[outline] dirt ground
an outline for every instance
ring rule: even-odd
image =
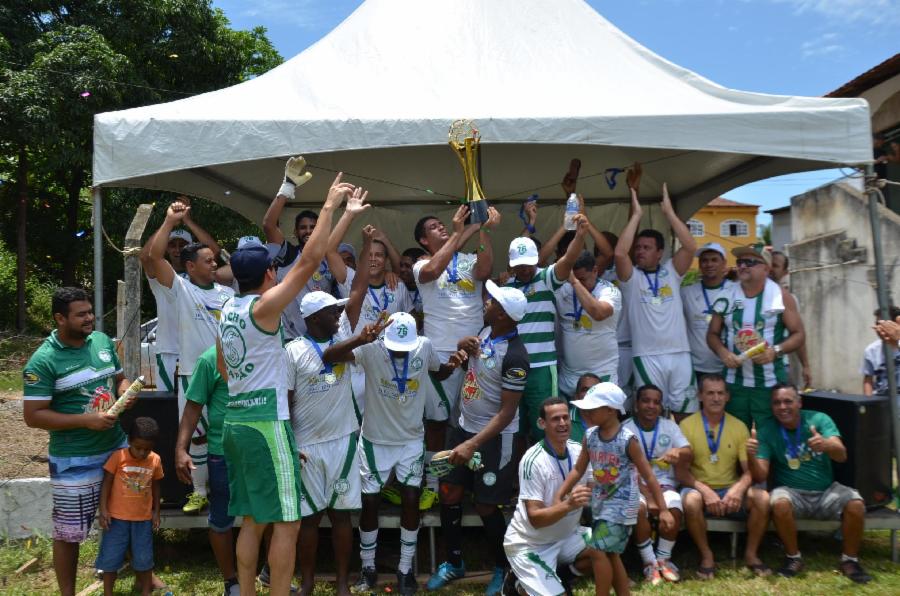
[[[21,392],[0,392],[0,481],[11,478],[46,477],[48,473],[47,452],[49,435],[46,431],[27,427],[23,419]]]

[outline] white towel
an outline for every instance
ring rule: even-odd
[[[775,282],[770,279],[766,279],[766,283],[763,291],[762,300],[763,304],[762,309],[763,314],[769,315],[782,313],[785,309],[782,288]]]

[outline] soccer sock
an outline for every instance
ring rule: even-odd
[[[425,487],[430,489],[437,493],[439,489],[439,479],[434,475],[428,472],[427,471],[427,465],[435,454],[437,452],[425,450],[424,461],[426,466],[425,479]]]
[[[841,562],[848,561],[858,562],[858,557],[852,557],[848,555],[842,553],[841,558]]]
[[[205,443],[199,445],[191,443],[189,447],[189,454],[196,469],[191,471],[191,475],[194,491],[204,497],[207,497],[208,493],[207,487],[209,475],[207,466],[208,450],[208,445]]]
[[[800,551],[796,552],[798,553],[792,555],[790,554],[786,554],[786,557],[792,559],[801,559],[802,557]]]
[[[654,552],[652,541],[651,539],[646,539],[643,543],[637,544],[644,566],[656,563],[656,556]]]
[[[462,554],[461,550],[462,536],[462,508],[460,504],[452,505],[445,505],[441,504],[441,524],[448,560],[453,566],[458,567],[462,566]]]
[[[574,576],[578,577],[582,577],[584,574],[579,571],[573,563],[568,565],[569,570]]]
[[[413,558],[416,552],[417,538],[418,530],[410,530],[400,527],[400,542],[401,540],[400,557],[398,567],[400,573],[405,574],[411,572]]]
[[[657,558],[660,559],[667,560],[671,559],[672,553],[673,548],[674,550],[675,541],[668,540],[660,537],[658,542],[657,551]]]
[[[360,555],[363,568],[375,568],[375,559],[377,544],[378,529],[370,531],[364,531],[359,529],[360,541]]]
[[[490,545],[494,550],[495,566],[505,568],[510,567],[503,547],[503,542],[506,529],[506,521],[499,509],[495,509],[494,512],[487,516],[482,516],[482,520],[485,530],[486,539]]]

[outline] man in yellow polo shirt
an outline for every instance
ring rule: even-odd
[[[699,579],[713,579],[716,569],[714,557],[708,543],[705,516],[746,518],[748,535],[745,553],[746,566],[757,576],[771,575],[771,570],[758,556],[757,551],[768,522],[769,514],[769,497],[766,491],[751,486],[752,480],[747,461],[746,443],[750,433],[742,421],[724,411],[729,398],[724,378],[716,373],[702,377],[700,388],[701,409],[683,420],[679,426],[691,445],[692,454],[680,461],[676,474],[683,487],[682,496],[686,526],[700,553]]]

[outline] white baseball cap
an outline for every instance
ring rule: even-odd
[[[509,266],[514,267],[520,265],[536,265],[539,259],[539,255],[537,247],[533,240],[527,237],[517,237],[510,243],[509,252]]]
[[[699,247],[695,253],[695,256],[700,257],[704,252],[711,251],[719,253],[723,258],[727,258],[727,254],[725,250],[720,243],[712,242],[708,242]]]
[[[237,245],[237,249],[239,250],[246,247],[253,246],[264,246],[260,239],[256,236],[244,236],[239,239]]]
[[[527,299],[522,291],[518,289],[510,287],[500,287],[491,280],[486,281],[486,289],[490,296],[499,303],[509,317],[518,322],[526,315]]]
[[[397,312],[390,316],[389,321],[389,325],[385,329],[383,342],[386,348],[393,351],[404,352],[408,352],[414,349],[418,343],[416,320],[412,315],[406,312]]]
[[[601,382],[589,388],[583,399],[571,401],[571,405],[583,410],[591,410],[606,406],[616,409],[621,413],[626,414],[624,404],[626,400],[626,396],[622,390],[616,384],[609,382]]]
[[[176,239],[181,239],[187,243],[190,244],[194,242],[194,238],[187,230],[183,229],[175,229],[170,232],[169,236],[169,240]]]
[[[321,291],[314,291],[307,294],[302,298],[301,305],[301,315],[305,318],[310,316],[320,311],[325,308],[333,306],[343,306],[347,303],[349,299],[338,299],[328,293]]]

